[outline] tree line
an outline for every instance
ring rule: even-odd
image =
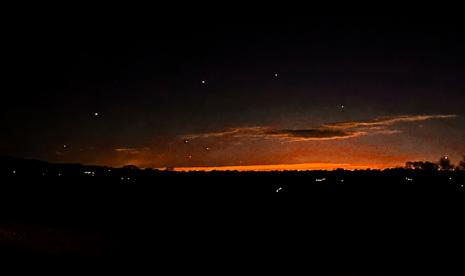
[[[457,165],[453,164],[450,159],[446,156],[441,158],[438,162],[420,161],[411,161],[407,162],[406,161],[405,168],[410,169],[422,170],[426,170],[430,171],[435,170],[449,171],[454,170],[465,170],[465,155],[462,159]]]

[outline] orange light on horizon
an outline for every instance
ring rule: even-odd
[[[391,168],[397,166],[394,164],[377,165],[359,164],[351,164],[329,163],[304,163],[300,164],[287,164],[265,165],[252,165],[230,166],[220,166],[198,167],[182,167],[174,168],[174,171],[186,172],[191,171],[296,171],[319,170],[334,170],[339,169],[352,170],[361,169],[359,170],[369,169],[382,169]]]

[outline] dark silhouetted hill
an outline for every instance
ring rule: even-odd
[[[421,265],[432,260],[461,258],[464,247],[462,222],[464,217],[465,171],[440,171],[425,163],[411,164],[411,169],[347,171],[223,172],[181,172],[140,169],[133,166],[118,168],[72,164],[55,164],[39,161],[1,157],[0,161],[2,228],[0,228],[0,243],[4,255],[18,254],[34,256],[96,256],[114,259],[149,259],[161,266],[171,266],[178,262],[194,266],[213,262],[231,266],[238,263],[259,263],[257,255],[273,263],[285,258],[310,264],[314,268],[323,266],[342,267],[354,271],[393,268],[397,264]]]

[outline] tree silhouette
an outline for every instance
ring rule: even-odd
[[[137,166],[133,165],[126,165],[122,167],[122,169],[131,170],[139,170],[139,168]]]
[[[411,162],[406,162],[405,168],[410,169],[421,170],[428,171],[434,171],[438,170],[439,167],[438,164],[432,163],[434,162],[422,161],[415,161]]]
[[[458,166],[458,169],[461,170],[465,170],[465,156],[463,156],[463,158],[460,162]]]
[[[441,170],[446,170],[444,171],[452,170],[454,167],[449,158],[447,157],[443,157],[439,160],[438,164]]]

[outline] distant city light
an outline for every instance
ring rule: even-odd
[[[275,191],[278,192],[282,190],[282,188],[280,187]]]
[[[314,180],[317,182],[321,182],[326,181],[326,178],[318,178]]]

